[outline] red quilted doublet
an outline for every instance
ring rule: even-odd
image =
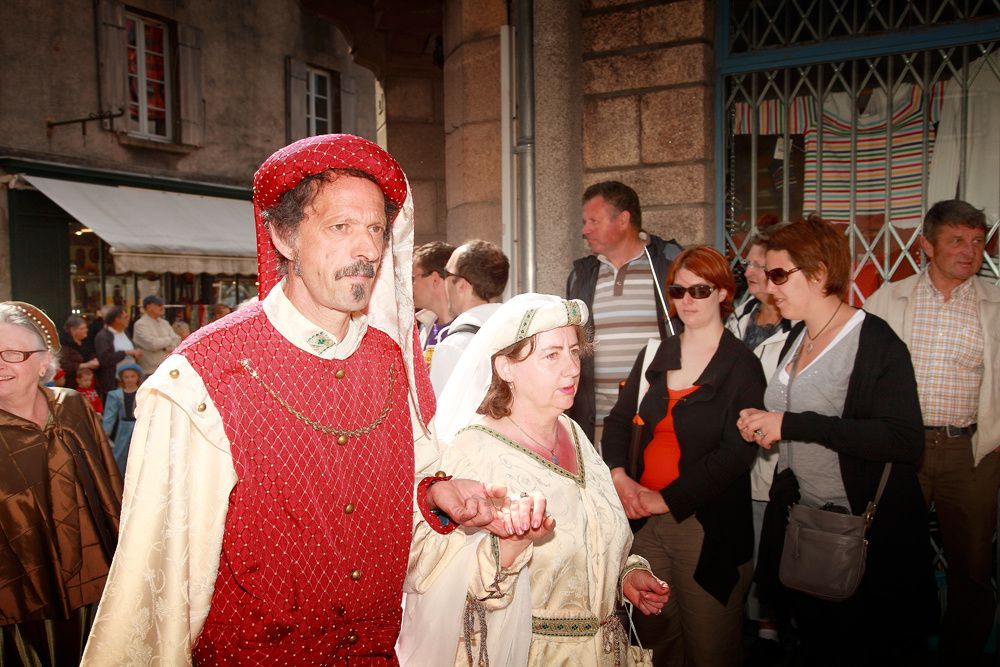
[[[222,417],[239,480],[230,496],[219,575],[206,625],[194,651],[198,665],[316,665],[359,664],[376,657],[381,664],[394,664],[393,647],[400,625],[400,598],[411,534],[414,457],[406,378],[398,346],[380,331],[370,327],[360,348],[347,360],[324,360],[294,347],[274,329],[258,304],[240,311],[178,349],[202,376]],[[345,430],[364,429],[380,419],[368,434],[349,436],[338,445],[338,435],[322,433],[322,426]],[[245,359],[260,378],[254,379],[241,361]]]

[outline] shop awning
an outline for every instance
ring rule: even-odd
[[[24,175],[25,179],[79,222],[92,230],[112,247],[116,272],[243,274],[252,275],[257,273],[253,209],[250,201],[123,186],[110,186]]]

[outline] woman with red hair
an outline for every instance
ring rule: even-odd
[[[602,447],[620,499],[637,532],[632,549],[647,558],[656,577],[670,581],[672,594],[661,615],[635,619],[644,647],[653,649],[654,665],[730,666],[740,662],[743,597],[750,582],[753,535],[749,472],[757,451],[742,438],[736,424],[741,409],[762,406],[765,380],[759,359],[723,325],[732,312],[735,284],[728,263],[718,251],[705,245],[686,249],[673,262],[667,277],[671,316],[679,318],[684,331],[661,342],[645,369],[646,350],[641,352],[605,425]]]

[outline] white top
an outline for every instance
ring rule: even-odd
[[[453,334],[449,333],[446,338],[437,344],[434,348],[430,363],[430,377],[436,396],[440,397],[448,380],[462,355],[474,336],[472,332],[457,332]],[[471,325],[477,327],[482,327],[490,316],[500,308],[501,304],[497,303],[491,303],[475,306],[460,314],[447,328],[449,332],[464,325]]]

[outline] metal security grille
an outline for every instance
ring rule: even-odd
[[[1000,258],[997,239],[1000,223],[1000,67],[1000,42],[988,41],[890,53],[893,43],[881,44],[874,35],[942,22],[997,15],[1000,0],[973,2],[788,1],[784,2],[744,2],[734,5],[729,25],[731,53],[743,51],[744,62],[752,62],[755,50],[773,57],[785,46],[797,56],[796,44],[816,42],[802,65],[757,70],[742,63],[729,69],[745,70],[720,77],[723,133],[724,247],[734,262],[744,255],[748,238],[764,214],[788,221],[815,211],[842,229],[849,240],[854,266],[850,302],[859,304],[885,281],[898,280],[920,270],[924,261],[917,242],[922,216],[935,201],[958,197],[985,209],[990,226],[981,274],[1000,283]],[[874,55],[846,60],[835,59],[844,50],[824,40],[858,37]],[[820,48],[827,51],[830,59],[822,62]]]
[[[928,0],[920,1],[880,0],[740,0],[733,2],[730,38],[730,53],[739,53],[774,47],[788,46],[851,37],[883,34],[890,31],[906,30],[992,16],[1000,12],[1000,0]]]
[[[842,228],[849,241],[854,262],[850,302],[860,305],[882,282],[900,279],[921,269],[926,262],[917,243],[923,213],[936,201],[957,197],[985,210],[989,227],[980,274],[1000,284],[1000,0],[721,0],[718,5],[717,68],[715,100],[717,133],[716,191],[720,245],[736,267],[762,215],[790,221],[815,211]],[[931,540],[937,568],[947,568],[936,518],[931,512]]]

